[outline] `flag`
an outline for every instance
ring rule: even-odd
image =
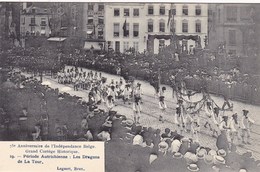
[[[168,21],[167,26],[169,26],[170,21],[172,17],[172,9],[169,10]]]
[[[122,30],[123,28],[124,34],[126,30],[126,19],[124,23]]]

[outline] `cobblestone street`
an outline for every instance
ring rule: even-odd
[[[154,96],[154,89],[146,82],[138,80],[134,81],[142,84],[143,92],[143,101],[141,117],[140,122],[142,126],[157,128],[164,130],[165,128],[169,128],[173,131],[177,129],[177,125],[174,122],[174,116],[176,104],[176,100],[173,100],[171,91],[170,87],[166,86],[167,90],[166,101],[168,108],[164,116],[165,122],[163,123],[158,120],[160,112],[158,105],[158,100]],[[252,151],[255,158],[260,160],[260,152],[257,150],[260,150],[260,136],[259,132],[260,126],[260,119],[256,113],[260,111],[260,107],[252,105],[248,105],[240,102],[232,102],[234,105],[234,112],[237,112],[241,118],[242,113],[242,109],[248,109],[252,117],[255,121],[252,131],[251,145],[246,145],[242,147],[238,147],[238,152],[243,153],[247,151]],[[88,92],[84,90],[74,91],[72,85],[63,85],[58,83],[57,80],[52,78],[46,75],[42,81],[46,83],[48,81],[50,87],[54,88],[58,88],[62,92],[66,92],[72,95],[75,95],[87,99]],[[209,129],[205,129],[204,127],[201,127],[201,132],[199,135],[199,140],[201,145],[216,149],[216,139],[211,136]],[[117,106],[113,109],[120,114],[124,115],[128,118],[132,119],[133,117],[132,105],[124,104],[122,100],[117,100]],[[110,82],[112,78],[116,81],[119,81],[120,77],[102,72],[102,76],[106,77],[108,82]],[[211,95],[211,96],[217,104],[222,105],[223,101],[221,98]],[[201,99],[202,96],[200,94],[196,94],[196,96],[193,96],[192,99],[194,101]],[[191,135],[187,133],[182,134],[187,137],[191,137]],[[100,105],[100,109],[104,108],[104,105]],[[83,69],[83,71],[90,71],[89,69]],[[233,114],[230,111],[228,114],[229,115]],[[203,119],[202,122],[203,125]]]

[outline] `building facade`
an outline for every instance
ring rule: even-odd
[[[170,39],[173,32],[174,31],[178,38],[178,43],[182,49],[188,51],[192,47],[196,47],[201,46],[201,49],[205,47],[204,39],[207,39],[208,29],[208,4],[164,4],[166,3],[158,4],[145,4],[147,13],[146,15],[147,25],[147,32],[148,38],[151,34],[152,38],[151,42],[152,46],[150,51],[156,54],[159,52],[160,48],[166,46],[170,44]],[[171,16],[170,20],[174,21],[174,25],[169,24],[169,16]],[[157,34],[159,36],[153,36]]]
[[[40,36],[49,37],[51,33],[51,31],[49,25],[50,17],[51,19],[51,14],[50,9],[41,8],[33,6],[31,6],[29,7],[23,8],[22,12],[21,10],[20,21],[20,33],[21,37],[30,36]]]
[[[51,27],[52,37],[76,37],[81,38],[82,36],[82,32],[83,12],[83,7],[84,3],[78,2],[53,2],[50,8],[51,10],[51,17],[50,21]]]
[[[209,11],[209,45],[210,49],[217,51],[221,51],[231,55],[237,55],[241,56],[248,55],[251,46],[254,41],[255,33],[253,17],[255,12],[254,8],[255,4],[210,4]]]
[[[202,40],[207,39],[208,29],[208,4],[180,4],[158,3],[106,3],[105,14],[107,20],[105,21],[106,25],[106,39],[108,46],[113,48],[117,52],[126,52],[130,47],[133,48],[139,52],[144,52],[148,51],[157,54],[161,48],[170,44],[170,39],[172,34],[172,30],[169,21],[169,13],[171,8],[174,13],[175,33],[182,38],[180,41],[181,46],[187,49],[192,46],[197,46],[196,41],[190,39],[190,36],[196,36]],[[205,43],[201,41],[201,47],[205,48]]]
[[[145,3],[106,3],[105,8],[105,29],[106,49],[112,49],[116,52],[125,52],[131,48],[138,52],[142,52],[146,51],[146,42],[147,40],[146,35],[146,31],[145,27],[146,25],[144,21],[145,17]]]
[[[92,47],[95,49],[100,50],[105,48],[105,5],[104,3],[100,3],[91,2],[87,3],[84,3],[83,16],[84,16],[82,30],[83,28],[83,36],[85,40],[84,50],[85,49],[89,49]]]

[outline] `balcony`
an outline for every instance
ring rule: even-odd
[[[36,23],[30,23],[29,26],[36,26]]]

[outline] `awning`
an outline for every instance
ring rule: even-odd
[[[39,33],[44,34],[47,32],[45,30],[40,30],[42,31]]]
[[[85,42],[84,47],[85,50],[89,50],[93,48],[93,50],[101,50],[101,48],[99,44],[101,43],[99,42]]]
[[[87,34],[92,34],[93,32],[93,30],[87,30]]]
[[[60,42],[64,42],[62,41],[66,40],[66,38],[58,37],[53,37],[46,39],[49,41]]]

